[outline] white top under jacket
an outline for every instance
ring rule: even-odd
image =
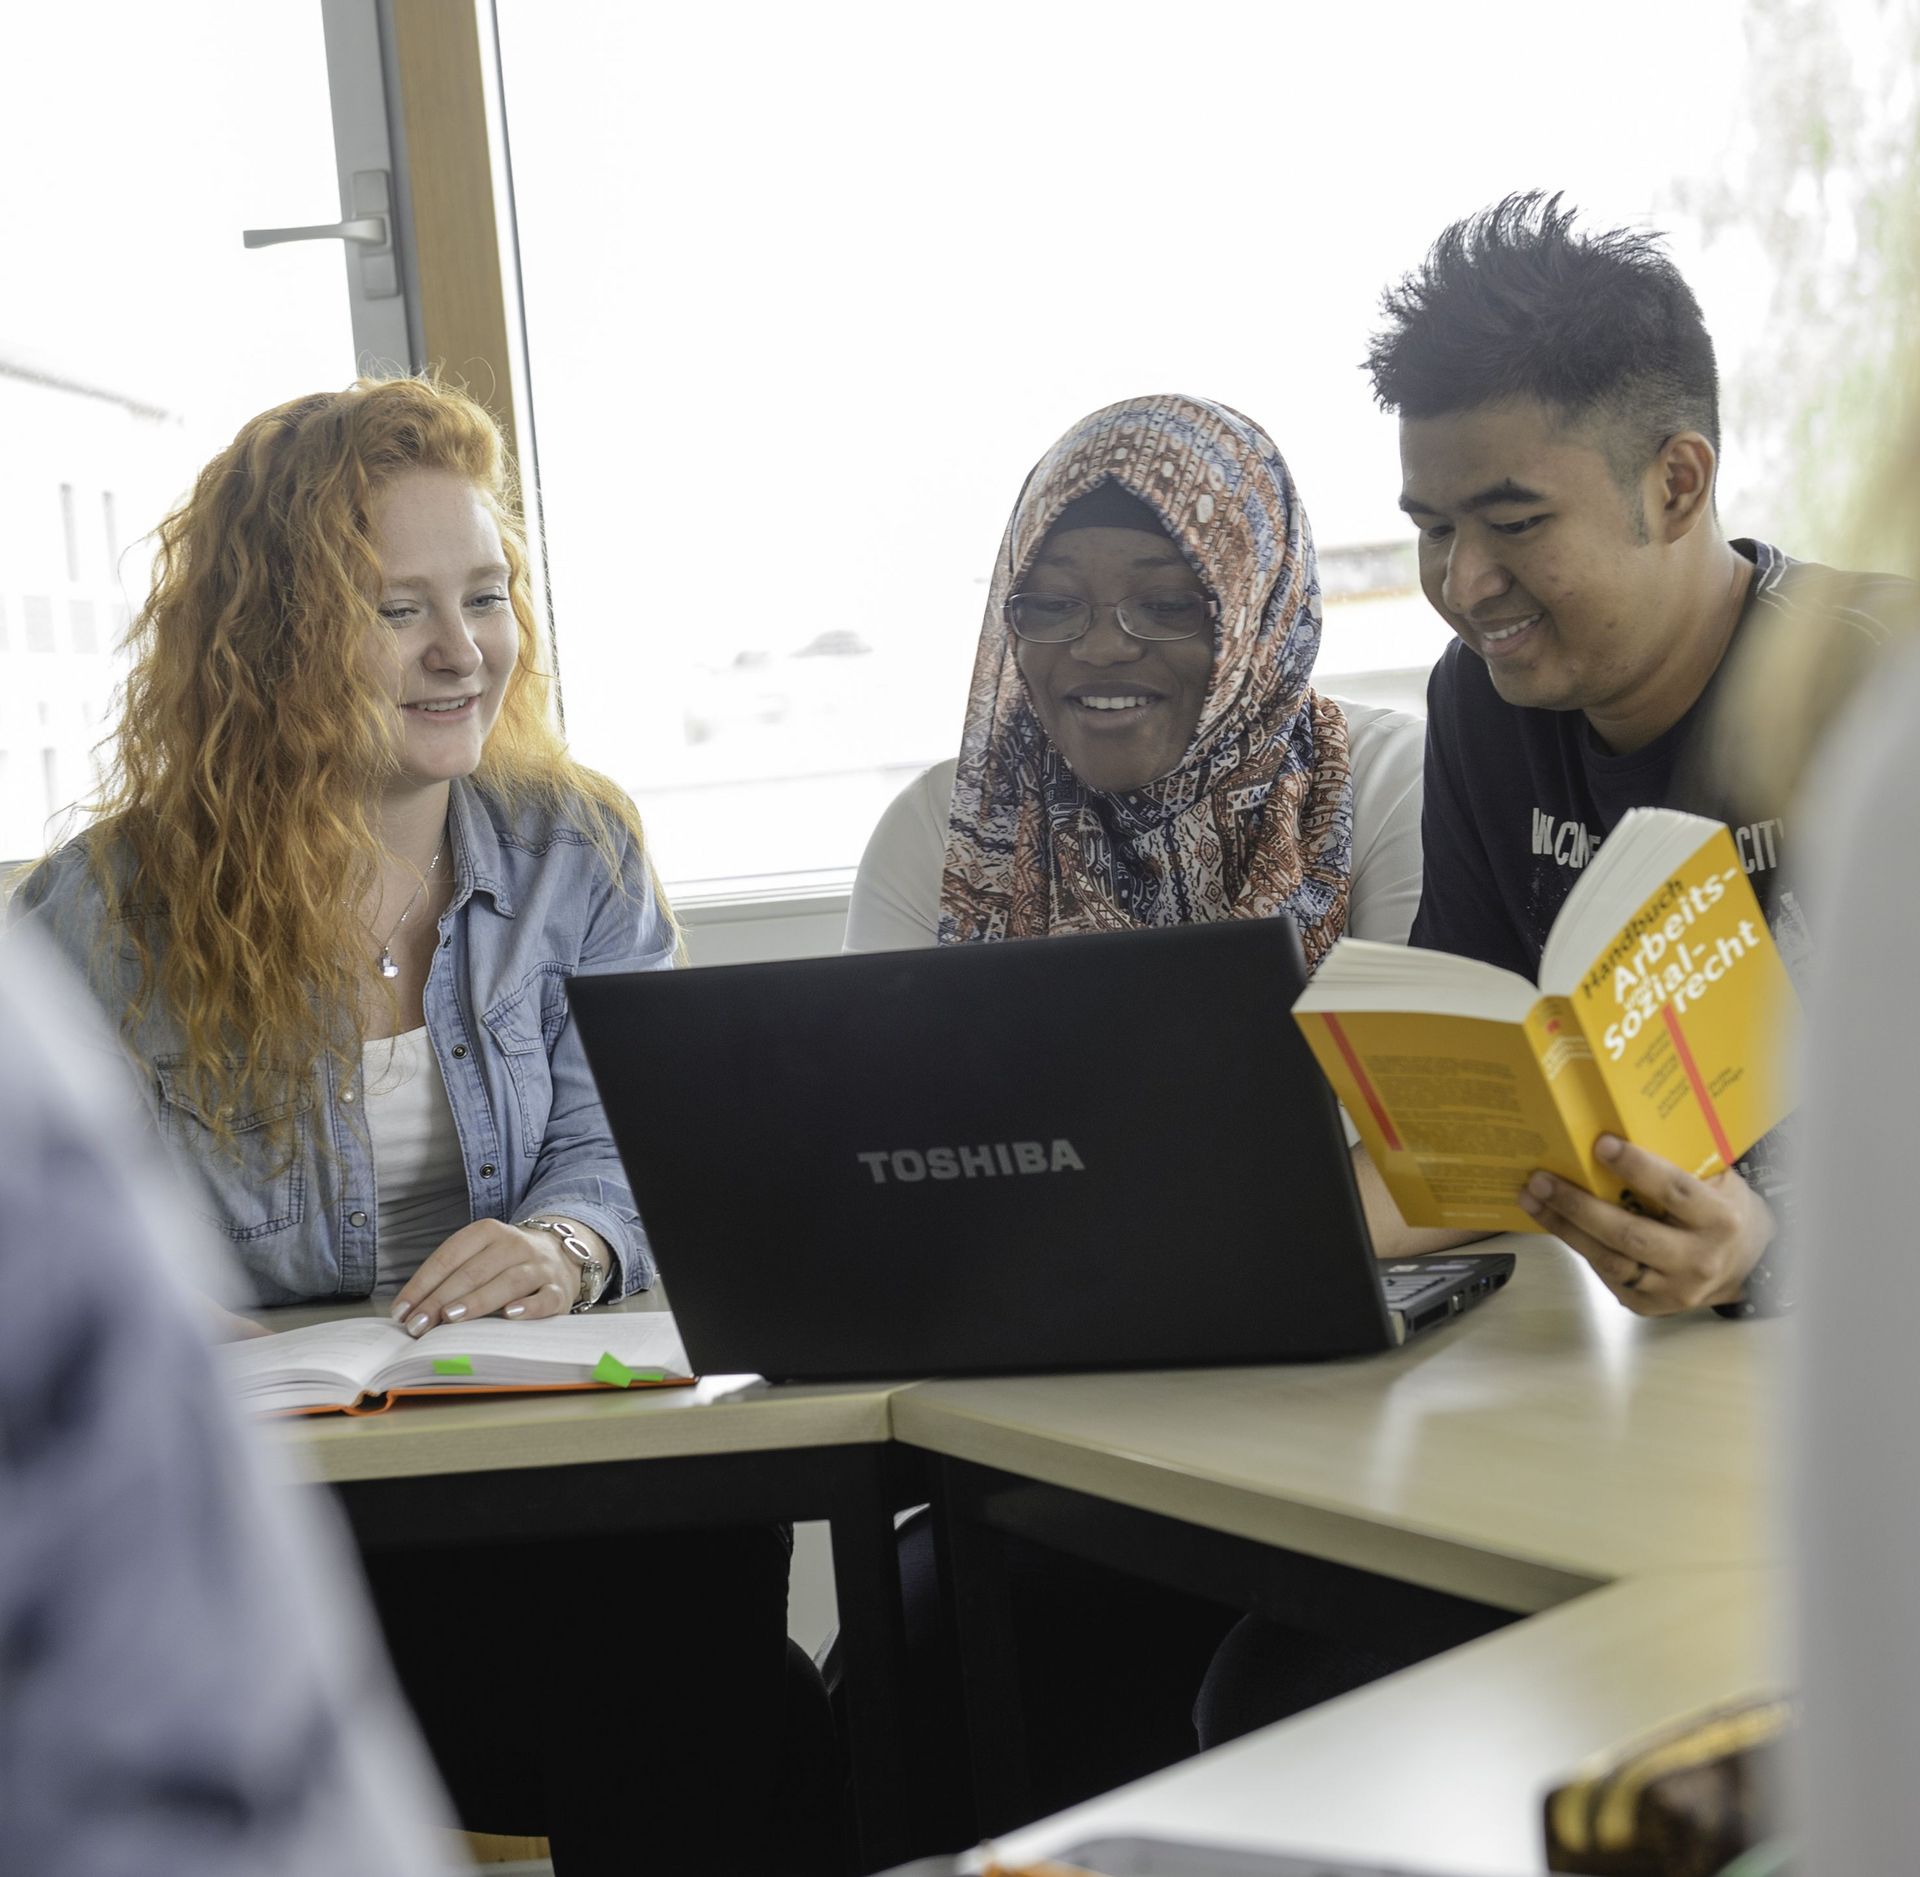
[[[425,1026],[363,1044],[364,1110],[372,1139],[377,1197],[376,1295],[394,1295],[438,1244],[472,1220],[465,1168],[452,1108]]]

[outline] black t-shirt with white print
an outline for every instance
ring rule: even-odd
[[[1600,845],[1631,808],[1669,806],[1725,819],[1789,971],[1798,978],[1812,957],[1812,935],[1792,888],[1781,880],[1790,838],[1785,817],[1739,822],[1708,794],[1691,746],[1712,707],[1718,675],[1680,720],[1647,746],[1621,756],[1600,745],[1583,713],[1517,707],[1498,697],[1485,661],[1458,640],[1441,656],[1429,683],[1422,831],[1423,891],[1409,943],[1477,958],[1534,980],[1552,921]],[[1813,579],[1832,592],[1833,570],[1795,561],[1764,543],[1739,539],[1732,543],[1757,569],[1734,634],[1736,642],[1761,606],[1793,610],[1796,586]],[[1848,623],[1871,640],[1885,637],[1884,620],[1920,613],[1920,587],[1895,577],[1848,577]],[[1785,1123],[1743,1157],[1740,1170],[1782,1217],[1791,1212],[1792,1184]]]
[[[1690,747],[1713,703],[1714,682],[1673,727],[1628,755],[1610,753],[1600,744],[1583,712],[1522,708],[1499,698],[1485,661],[1458,640],[1443,655],[1430,678],[1422,824],[1423,894],[1410,937],[1411,944],[1468,955],[1534,979],[1551,924],[1582,871],[1623,816],[1632,808],[1667,806],[1714,813],[1695,783]],[[1799,907],[1778,877],[1788,849],[1785,820],[1772,818],[1732,826],[1734,842],[1791,970],[1806,960],[1811,944]],[[1818,571],[1762,543],[1741,539],[1731,544],[1757,568],[1734,635],[1736,642],[1758,607],[1790,604],[1796,580]],[[1889,601],[1911,584],[1888,577]]]

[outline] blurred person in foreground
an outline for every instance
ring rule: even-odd
[[[108,1054],[82,1040],[98,1019],[39,942],[17,936],[0,943],[0,1413],[0,1864],[35,1877],[419,1877],[457,1865],[430,1770],[378,1648],[343,1537],[314,1493],[275,1483],[222,1389],[201,1331],[199,1293],[222,1287],[198,1232],[181,1211]]]
[[[1912,1322],[1901,1301],[1913,1277],[1916,1222],[1911,1174],[1920,1104],[1920,972],[1914,959],[1920,892],[1909,858],[1920,833],[1920,633],[1910,616],[1882,623],[1860,609],[1852,582],[1832,580],[1821,604],[1756,636],[1733,667],[1715,726],[1716,766],[1745,812],[1790,817],[1797,831],[1795,873],[1817,918],[1818,958],[1807,988],[1802,1050],[1802,1122],[1794,1164],[1804,1195],[1788,1248],[1802,1284],[1787,1415],[1795,1676],[1802,1700],[1788,1828],[1801,1873],[1869,1877],[1920,1870],[1920,1826],[1909,1788],[1920,1759],[1920,1637],[1911,1590],[1920,1557],[1920,1454]],[[1886,408],[1908,414],[1890,452],[1866,450],[1854,511],[1869,554],[1920,571],[1920,353],[1910,354],[1904,385],[1887,385]]]

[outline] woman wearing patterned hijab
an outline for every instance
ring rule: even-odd
[[[941,940],[1029,936],[1292,911],[1314,963],[1342,931],[1351,875],[1352,803],[1346,723],[1340,708],[1309,689],[1321,614],[1311,537],[1284,463],[1267,437],[1239,414],[1198,400],[1161,396],[1110,407],[1078,424],[1040,460],[1007,527],[974,676],[947,834],[940,928]]]
[[[1287,467],[1266,434],[1239,413],[1205,400],[1167,394],[1118,403],[1079,422],[1040,459],[1021,493],[1003,539],[986,610],[959,756],[915,781],[888,809],[864,856],[849,912],[848,949],[873,950],[1291,913],[1314,965],[1343,932],[1404,943],[1419,896],[1420,724],[1397,712],[1336,702],[1310,688],[1322,612],[1311,534]]]
[[[849,912],[848,949],[873,950],[1291,913],[1315,965],[1343,932],[1404,943],[1419,899],[1422,725],[1392,710],[1337,703],[1310,688],[1322,610],[1310,531],[1286,466],[1264,432],[1236,412],[1200,399],[1159,395],[1118,404],[1078,422],[1032,470],[1005,532],[988,602],[958,757],[915,781],[888,809],[864,856]],[[1032,1797],[1043,1812],[1140,1775],[1194,1750],[1192,1699],[1232,1615],[1220,1607],[1016,1544],[1011,1555],[1017,1649],[1026,1669]],[[1288,1684],[1302,1703],[1331,1696],[1381,1671],[1337,1640],[1283,1628]],[[910,1611],[931,1608],[936,1593],[925,1519],[902,1527],[901,1566]],[[927,1700],[930,1764],[951,1764],[954,1743],[938,1739],[940,1703]]]

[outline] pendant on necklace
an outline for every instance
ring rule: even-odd
[[[385,979],[392,979],[398,976],[398,967],[392,957],[389,949],[383,946],[379,956],[378,965],[380,975]]]

